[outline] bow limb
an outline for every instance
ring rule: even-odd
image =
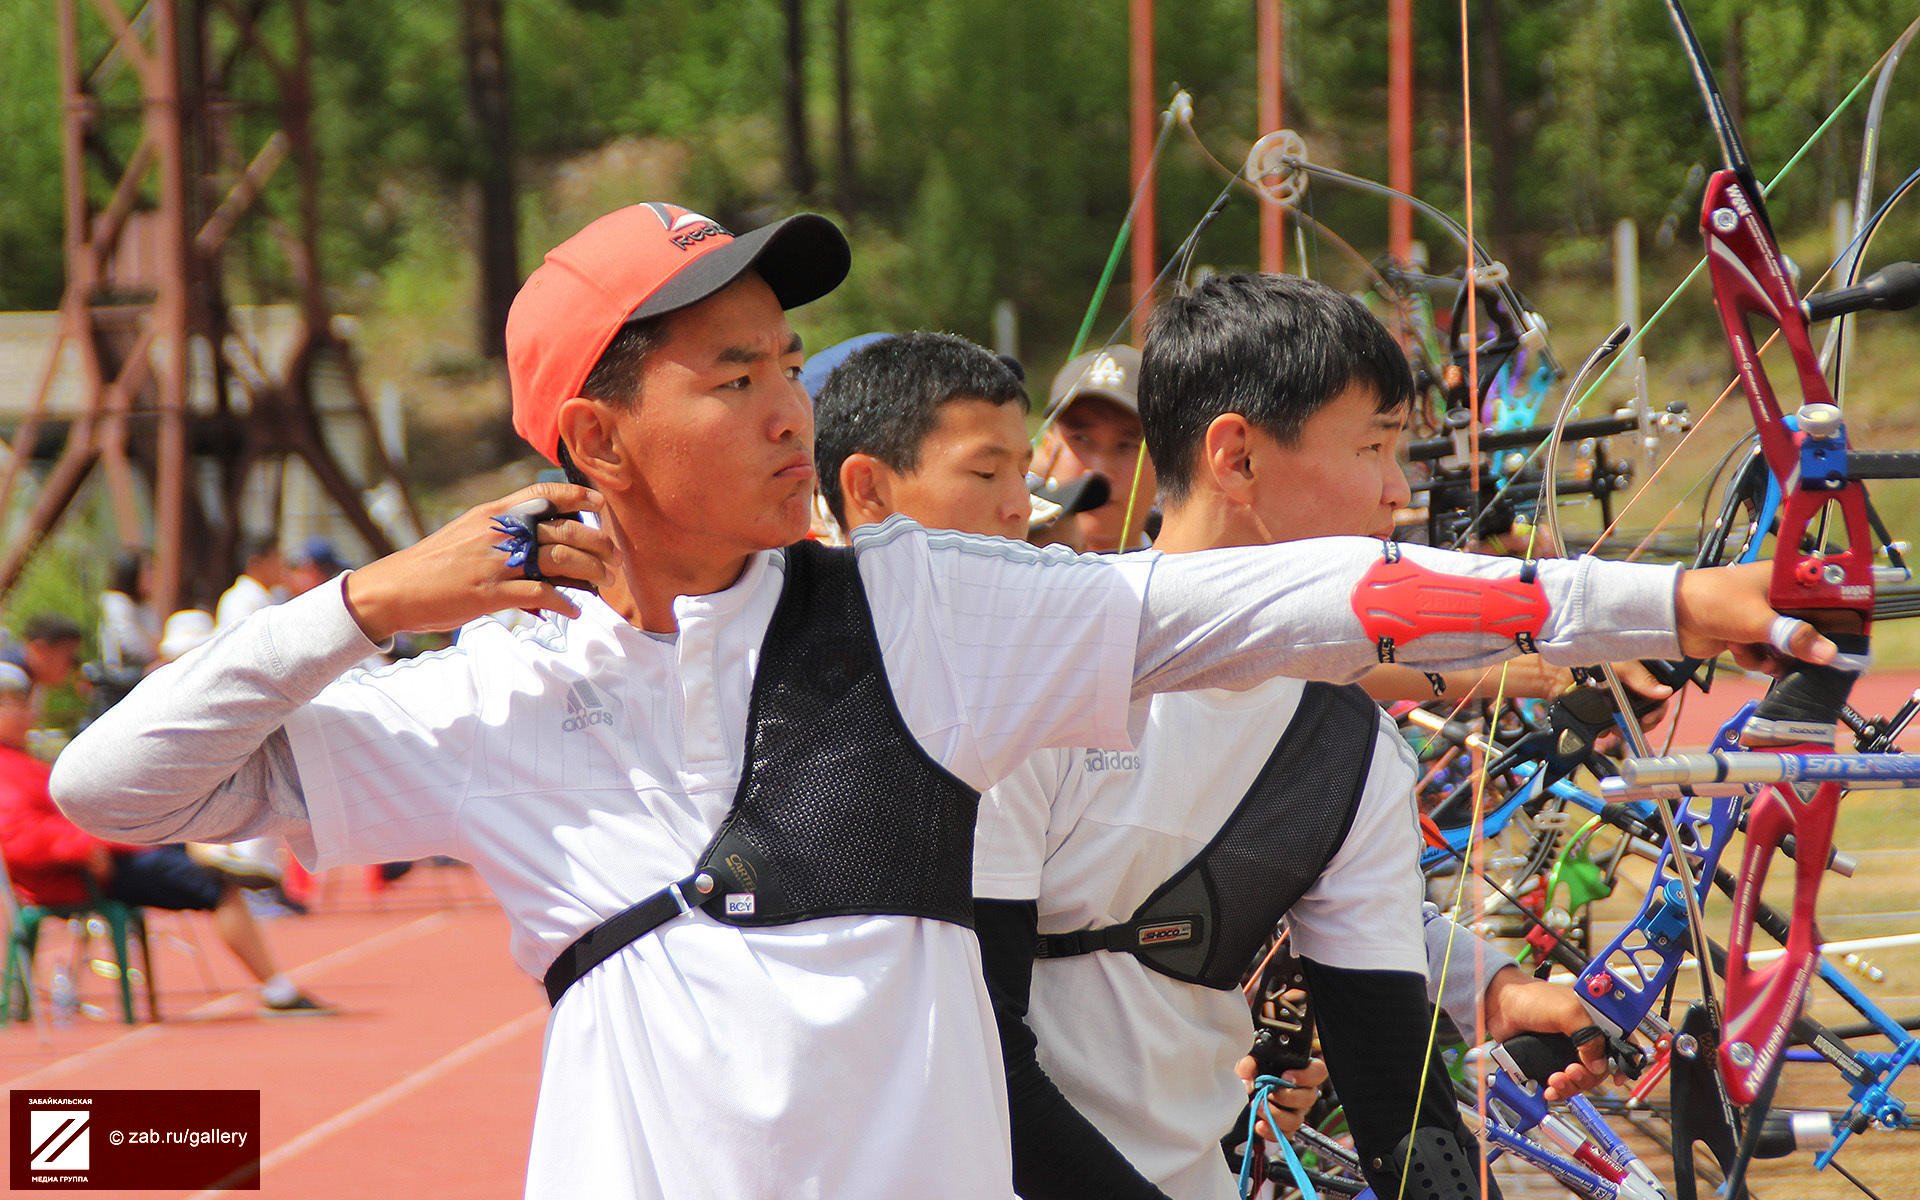
[[[1903,32],[1883,57],[1863,128],[1861,157],[1853,217],[1853,228],[1857,233],[1864,228],[1873,210],[1872,195],[1885,104],[1894,71],[1909,45],[1920,30],[1920,18],[1916,18]],[[1822,368],[1831,368],[1833,388],[1836,397],[1843,395],[1847,361],[1845,335],[1852,319],[1851,315],[1843,315],[1832,322],[1820,354]],[[1858,282],[1865,246],[1856,238],[1835,265],[1844,286],[1852,286]]]
[[[1709,265],[1704,256],[1681,281],[1657,305],[1652,315],[1634,331],[1617,357],[1606,365],[1579,394],[1574,407],[1579,408],[1607,382],[1620,363],[1633,360],[1641,342],[1665,317]],[[1761,194],[1769,193],[1787,177],[1820,139],[1838,122],[1889,60],[1891,49],[1865,71],[1848,92],[1760,190]],[[1608,541],[1647,490],[1653,479],[1658,477],[1689,440],[1696,436],[1739,384],[1737,378],[1729,384],[1712,405],[1695,420],[1692,427],[1636,492],[1632,495],[1594,546],[1595,553],[1599,545]]]

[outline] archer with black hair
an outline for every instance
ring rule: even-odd
[[[899,511],[911,511],[930,527],[969,529],[1023,537],[1032,511],[1024,475],[1030,454],[1024,423],[1031,404],[1019,375],[1004,359],[965,339],[947,334],[918,332],[887,338],[856,351],[830,375],[815,399],[815,457],[819,486],[835,519],[847,530]]]
[[[1413,400],[1413,382],[1407,359],[1386,328],[1356,299],[1315,281],[1279,274],[1216,276],[1161,305],[1151,320],[1138,390],[1145,440],[1157,469],[1163,500],[1176,503],[1192,489],[1200,449],[1213,420],[1236,413],[1283,445],[1297,445],[1308,418],[1354,387],[1370,390],[1377,414],[1398,417]]]

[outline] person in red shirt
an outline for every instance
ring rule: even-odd
[[[20,903],[45,906],[78,905],[100,896],[143,907],[209,911],[222,940],[260,984],[262,1015],[323,1015],[334,1010],[301,992],[277,967],[259,927],[240,894],[240,880],[192,861],[181,846],[146,848],[116,845],[93,837],[70,822],[53,803],[47,786],[51,768],[26,752],[27,733],[34,723],[31,695],[33,682],[25,670],[9,663],[0,663],[0,850]]]

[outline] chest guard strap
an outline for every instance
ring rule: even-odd
[[[880,914],[914,916],[972,926],[972,850],[979,795],[928,757],[908,731],[893,699],[853,551],[803,542],[787,548],[783,591],[764,640],[750,698],[745,760],[734,804],[691,874],[609,919],[568,946],[545,974],[547,994],[554,1004],[574,981],[636,939],[696,906],[722,923],[750,927],[782,925],[831,916]]]
[[[1297,713],[1249,789],[1212,841],[1141,904],[1126,922],[1106,928],[1039,936],[1036,957],[1057,958],[1103,951],[1130,952],[1151,969],[1182,981],[1222,990],[1235,988],[1286,912],[1312,887],[1346,839],[1365,789],[1381,717],[1379,708],[1360,688],[1314,683],[1306,685]]]

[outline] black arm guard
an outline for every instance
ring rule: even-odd
[[[1366,1177],[1378,1197],[1401,1197],[1400,1182],[1411,1149],[1414,1161],[1404,1200],[1451,1200],[1458,1195],[1479,1199],[1480,1147],[1460,1121],[1449,1077],[1437,1054],[1428,1049],[1431,1014],[1423,976],[1410,972],[1335,968],[1302,959],[1313,998],[1322,1047],[1333,1086],[1343,1106]],[[1471,1191],[1446,1190],[1457,1165]],[[1422,1193],[1424,1183],[1441,1189]],[[1499,1196],[1489,1179],[1489,1196]]]
[[[1037,928],[1037,907],[1034,902],[975,900],[975,927],[980,939],[984,971],[1000,1037],[1010,1102],[1015,1191],[1026,1200],[1168,1200],[1061,1092],[1039,1064],[1036,1054],[1037,1040],[1027,1021]]]

